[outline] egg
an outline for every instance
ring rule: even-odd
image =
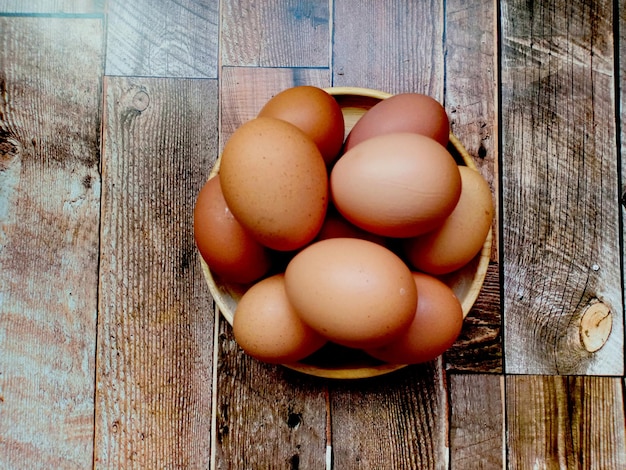
[[[269,251],[251,236],[234,217],[227,205],[222,193],[219,176],[215,176],[208,180],[198,193],[194,208],[194,239],[200,254],[213,273],[219,275],[224,281],[244,284],[257,280],[268,272],[271,264]]]
[[[321,88],[306,85],[293,87],[282,91],[269,100],[260,111],[258,116],[271,117],[284,120],[296,126],[306,133],[317,145],[326,163],[331,164],[339,154],[343,143],[345,128],[344,118],[340,107],[336,100],[329,94]]]
[[[284,274],[277,274],[260,281],[247,290],[238,303],[233,318],[233,334],[238,345],[249,355],[264,362],[273,363],[287,363],[299,361],[321,348],[327,341],[304,323],[295,312],[286,295]]]
[[[317,332],[334,343],[354,348],[373,347],[388,342],[403,332],[412,321],[418,300],[416,287],[409,269],[399,257],[385,247],[370,241],[352,238],[332,238],[313,243],[295,255],[286,267],[285,282],[287,296],[301,319]]]
[[[479,253],[490,230],[494,214],[494,208],[491,191],[489,185],[477,171],[465,166],[459,167],[462,183],[462,188],[459,200],[452,213],[447,217],[442,226],[426,234],[404,241],[403,250],[409,263],[418,270],[438,275],[445,274],[457,270],[469,262]]]
[[[392,96],[377,103],[364,114],[356,123],[346,139],[344,150],[346,152],[363,141],[376,136],[390,133],[407,132],[415,133],[431,137],[445,147],[448,143],[450,128],[448,116],[443,106],[436,100],[428,95],[417,93],[403,93]]]
[[[400,336],[393,341],[380,347],[367,349],[366,352],[375,358],[389,363],[402,364],[422,363],[435,359],[451,347],[461,332],[463,321],[463,314],[460,302],[449,287],[441,281],[434,277],[423,273],[413,273],[414,279],[418,294],[419,300],[413,320],[407,330]]]
[[[307,244],[316,236],[323,223],[328,202],[328,176],[325,163],[317,147],[307,135],[295,126],[285,121],[268,117],[260,117],[242,124],[226,143],[221,157],[219,173],[224,197],[235,218],[247,229],[258,242],[272,249],[284,251],[294,250]]]
[[[341,214],[354,225],[378,235],[389,237],[413,237],[427,232],[442,224],[455,207],[461,192],[461,179],[457,164],[448,150],[436,141],[423,135],[408,133],[393,133],[371,138],[350,149],[335,163],[330,176],[330,188],[332,201]]]
[[[386,246],[388,241],[383,237],[364,230],[354,225],[348,221],[330,204],[324,222],[315,240],[322,240],[332,238],[356,238],[368,240]]]

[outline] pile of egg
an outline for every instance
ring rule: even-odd
[[[399,94],[378,102],[358,120],[344,141],[345,120],[338,102],[325,90],[307,85],[286,89],[269,100],[256,117],[237,128],[223,148],[218,171],[199,192],[194,211],[194,237],[200,253],[213,274],[224,282],[246,285],[246,290],[234,311],[233,332],[238,345],[249,355],[270,363],[291,363],[303,360],[329,342],[367,352],[372,357],[388,363],[408,364],[432,360],[449,348],[460,334],[464,315],[458,298],[439,277],[462,268],[479,253],[491,227],[494,210],[490,188],[477,171],[458,164],[448,150],[449,122],[445,110],[436,100],[419,93]]]

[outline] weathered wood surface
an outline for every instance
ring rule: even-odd
[[[620,269],[619,174],[616,141],[612,1],[583,2],[561,1],[550,3],[510,1],[502,3],[502,157],[502,202],[505,350],[506,373],[585,374],[622,375],[624,371],[622,286]],[[601,328],[611,321],[612,330],[604,346],[594,353],[583,344],[584,335],[602,334]],[[602,316],[590,326],[583,324],[583,316],[589,306],[598,301],[609,307],[610,316]]]
[[[434,0],[414,2],[312,1],[187,0],[182,2],[123,2],[43,0],[24,2],[0,0],[0,326],[0,468],[166,468],[324,468],[330,444],[335,468],[625,468],[622,285],[619,260],[620,167],[615,104],[624,102],[613,82],[624,83],[624,61],[613,56],[613,5],[607,1]],[[453,127],[490,183],[500,209],[495,224],[497,237],[486,282],[455,346],[440,360],[367,381],[320,380],[250,359],[235,345],[231,329],[213,308],[192,241],[190,209],[225,140],[276,92],[297,84],[374,87],[390,92],[419,91],[443,101]],[[580,352],[580,312],[595,297],[611,305],[614,324],[608,343],[595,354]],[[615,2],[623,36],[626,3]],[[584,374],[579,376],[511,375],[520,373]]]
[[[218,57],[219,3],[214,1],[205,1],[183,0],[178,1],[122,0],[108,0],[107,7],[108,14],[106,71],[108,75],[197,78],[217,78]]]
[[[505,462],[503,448],[503,443],[505,438],[503,376],[497,375],[469,374],[451,374],[449,384],[450,430],[450,469],[455,470],[487,469],[504,468]]]
[[[104,98],[102,177],[102,214],[100,247],[100,279],[96,383],[95,462],[99,468],[203,468],[210,462],[214,314],[193,240],[192,215],[195,196],[206,179],[217,154],[217,82],[213,80],[179,80],[106,77]]]
[[[99,164],[99,134],[103,49],[102,21],[96,19],[14,18],[0,18],[0,381],[0,468],[85,468],[91,465],[93,444],[94,389],[98,271],[100,183]]]
[[[56,14],[86,14],[103,13],[106,0],[11,0],[0,0],[0,13],[15,13]]]
[[[620,378],[605,377],[555,376],[509,376],[505,379],[508,463],[509,468],[616,469],[626,468],[626,441],[624,426],[623,384]]]

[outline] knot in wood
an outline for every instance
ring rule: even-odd
[[[612,328],[612,312],[607,304],[597,301],[587,306],[581,317],[580,327],[580,335],[581,343],[588,352],[595,352],[602,348],[609,338]]]
[[[135,110],[142,112],[147,109],[150,103],[150,98],[147,92],[140,90],[133,97],[132,103]]]

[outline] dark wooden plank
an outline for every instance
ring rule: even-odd
[[[424,93],[443,101],[443,0],[408,2],[401,0],[386,1],[383,9],[378,1],[363,1],[339,1],[334,4],[333,58],[333,86],[353,86],[379,89],[391,93],[412,91]]]
[[[472,156],[477,168],[492,187],[494,206],[498,207],[496,90],[497,84],[496,2],[492,0],[452,0],[446,2],[445,15],[445,66],[446,82],[444,102],[449,116],[452,131]],[[499,228],[497,209],[493,224],[492,261],[482,290],[473,309],[468,315],[460,338],[446,356],[448,370],[492,372],[502,372],[502,357],[500,291],[500,276],[498,260]]]
[[[324,381],[286,370],[282,367],[265,365],[243,354],[233,338],[230,326],[222,317],[219,333],[216,405],[216,468],[323,468],[325,459],[326,399],[327,390]],[[222,145],[239,126],[255,116],[268,99],[284,89],[298,85],[329,86],[329,69],[276,69],[236,67],[224,67],[221,76],[221,106],[222,112],[220,140]]]
[[[269,0],[262,2],[251,0],[222,0],[221,51],[222,66],[293,67],[328,67],[330,60],[329,53],[330,25],[329,1],[313,0],[304,2],[289,0]]]
[[[445,376],[442,370],[441,361],[434,361],[428,364],[408,367],[387,375],[355,382],[351,381],[335,382],[330,385],[332,444],[334,469],[448,469],[448,405]]]
[[[474,305],[465,319],[461,333],[451,348],[444,353],[445,365],[447,371],[481,372],[502,373],[503,369],[502,350],[502,328],[500,306],[500,294],[501,286],[498,265],[492,262],[488,269],[486,277],[480,293]]]
[[[590,3],[585,1],[524,2],[511,0],[502,3],[502,197],[505,351],[506,372],[515,373],[582,374],[622,375],[624,371],[622,287],[620,265],[619,174],[616,144],[612,2],[607,0]],[[596,351],[603,343],[602,334],[608,335],[605,345]],[[589,339],[597,339],[596,344],[589,344]]]
[[[60,13],[65,14],[80,14],[103,13],[106,0],[31,0],[27,1],[23,0],[0,0],[0,13],[27,13],[56,14]]]
[[[207,468],[210,460],[214,312],[193,239],[192,215],[196,194],[207,178],[217,153],[217,82],[212,80],[151,79],[107,77],[105,81],[105,107],[102,173],[102,211],[100,283],[97,360],[96,432],[95,457],[98,466],[105,468]]]
[[[216,78],[218,60],[219,2],[208,0],[171,0],[155,2],[148,0],[136,0],[131,2],[124,0],[108,0],[108,15],[106,73],[110,75],[199,78]]]
[[[504,413],[503,392],[504,380],[502,376],[494,375],[468,374],[450,374],[449,379],[450,401],[450,470],[490,469],[504,468],[503,461],[505,453],[504,444]]]
[[[99,148],[101,80],[103,56],[103,23],[98,19],[21,18],[0,18],[0,215],[0,468],[87,468],[92,464],[98,265],[99,207],[100,196]]]
[[[324,380],[286,369],[282,366],[265,364],[247,356],[235,342],[230,325],[222,319],[219,333],[217,371],[215,456],[215,469],[308,468],[323,469],[325,464],[326,434],[326,385]]]
[[[621,378],[602,377],[526,376],[507,376],[506,381],[506,404],[508,463],[509,468],[562,468],[611,469],[626,468],[626,447],[623,387]]]

